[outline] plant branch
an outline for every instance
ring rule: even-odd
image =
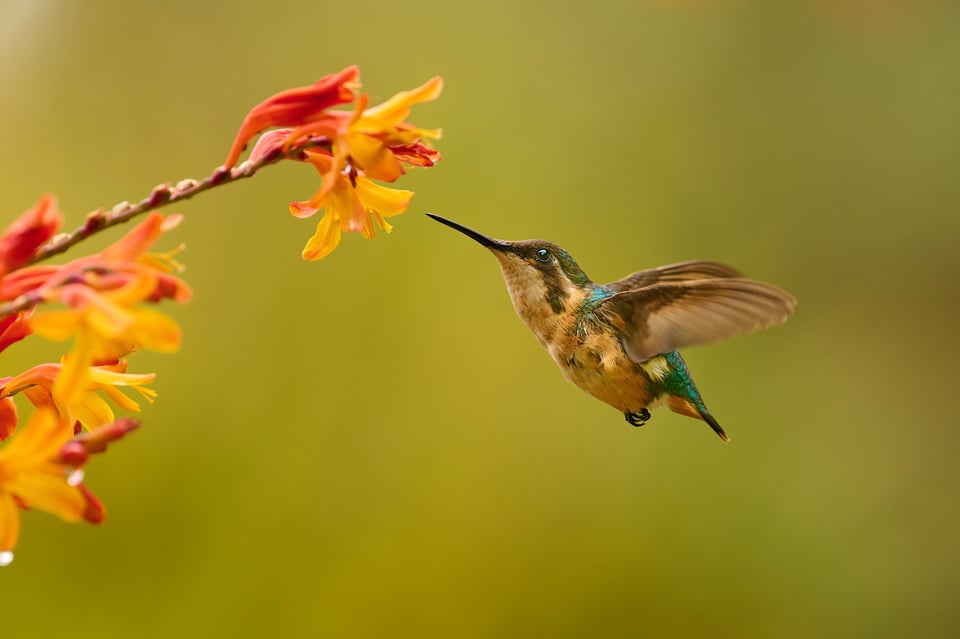
[[[255,161],[246,161],[230,169],[220,166],[204,179],[199,181],[190,178],[182,180],[175,185],[163,184],[156,186],[147,197],[134,204],[125,201],[115,205],[108,214],[99,209],[88,214],[84,223],[72,232],[59,235],[39,251],[28,264],[39,262],[64,252],[81,241],[107,228],[126,222],[143,213],[186,200],[211,189],[246,178],[252,177],[263,168],[286,159],[300,159],[305,149],[330,145],[326,137],[309,138],[285,150],[279,147],[269,152]]]
[[[25,266],[39,262],[66,251],[78,243],[106,229],[126,222],[143,213],[186,200],[209,190],[246,178],[252,177],[265,167],[287,159],[302,159],[304,151],[309,148],[330,147],[330,141],[325,137],[314,137],[298,143],[287,149],[277,147],[256,160],[244,162],[230,169],[220,166],[203,180],[183,179],[175,185],[161,184],[154,188],[148,196],[136,203],[122,202],[114,206],[109,212],[99,209],[88,214],[83,224],[70,233],[59,234],[43,247],[36,254]],[[35,291],[0,305],[0,317],[13,313],[26,310],[41,301]]]

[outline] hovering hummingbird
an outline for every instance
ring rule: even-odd
[[[605,285],[593,283],[569,253],[555,244],[541,240],[507,241],[492,238],[436,214],[426,213],[430,218],[457,230],[489,249],[499,262],[514,308],[571,383],[622,412],[631,426],[643,426],[650,418],[649,408],[664,405],[674,412],[706,421],[724,442],[730,440],[706,407],[677,349],[721,340],[783,323],[792,313],[796,303],[794,296],[772,285],[746,279],[733,267],[710,261],[691,261],[640,271]]]

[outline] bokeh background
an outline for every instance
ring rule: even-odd
[[[287,215],[286,203],[309,196],[317,182],[311,168],[288,164],[178,207],[187,220],[166,243],[184,242],[194,302],[169,310],[185,328],[185,345],[177,356],[137,355],[130,369],[158,372],[159,402],[144,411],[145,427],[90,467],[87,481],[110,508],[104,527],[69,526],[41,513],[27,514],[15,564],[0,571],[4,637],[713,637],[956,637],[960,631],[957,376],[960,263],[960,6],[947,1],[843,0],[539,3],[413,1],[399,3],[2,0],[0,4],[0,216],[5,223],[47,191],[55,191],[72,227],[92,208],[142,196],[158,182],[205,175],[222,160],[244,113],[265,96],[357,62],[374,103],[440,73],[447,83],[441,100],[414,110],[415,123],[444,128],[442,165],[400,181],[418,194],[390,237],[367,242],[352,234],[322,263],[303,263],[298,252],[315,225]],[[494,259],[470,241],[420,215],[435,211],[501,238],[549,238],[570,250],[594,279],[606,282],[641,268],[692,258],[723,260],[797,294],[798,314],[782,328],[685,354],[708,403],[734,441],[724,446],[703,423],[660,411],[642,430],[568,384],[513,313]],[[13,374],[60,352],[40,342],[5,353],[2,374]]]

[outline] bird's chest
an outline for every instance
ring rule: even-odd
[[[646,405],[649,400],[649,382],[642,369],[626,356],[615,334],[608,330],[594,330],[579,336],[574,325],[565,331],[558,331],[558,338],[546,345],[548,351],[567,379],[578,387],[604,402],[622,411],[632,411]]]
[[[646,406],[650,400],[650,382],[643,369],[627,357],[613,328],[596,313],[597,298],[593,292],[570,286],[558,291],[552,290],[538,279],[522,279],[507,265],[501,264],[515,310],[549,353],[567,379],[578,387],[604,402],[622,411],[634,411]]]

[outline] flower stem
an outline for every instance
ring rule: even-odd
[[[249,160],[229,169],[223,166],[218,167],[203,180],[183,179],[175,185],[161,184],[154,188],[149,195],[136,203],[124,202],[115,205],[109,212],[99,209],[88,214],[83,224],[71,232],[58,235],[36,253],[25,266],[42,261],[66,251],[78,243],[106,229],[128,221],[141,214],[189,199],[203,192],[246,178],[252,177],[265,167],[287,159],[299,159],[307,148],[330,147],[330,140],[325,137],[314,137],[287,148],[277,147],[253,161]],[[0,317],[13,313],[26,310],[40,301],[34,292],[25,294],[4,304],[0,304]]]

